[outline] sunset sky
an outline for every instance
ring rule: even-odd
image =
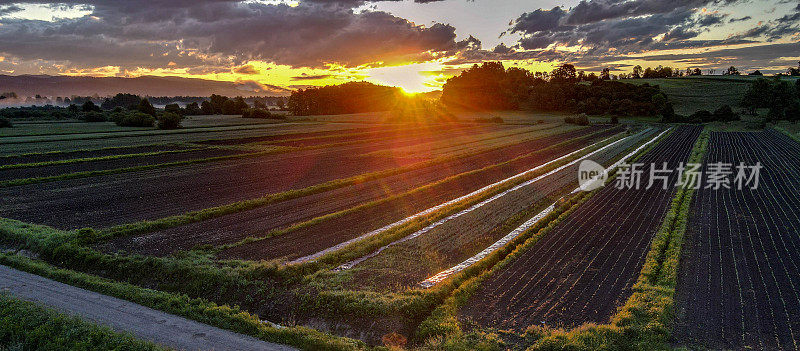
[[[472,64],[494,59],[533,70],[547,71],[566,61],[588,71],[598,71],[607,66],[616,72],[629,71],[633,65],[714,68],[734,66],[745,72],[760,68],[764,73],[782,71],[800,61],[800,0],[728,0],[716,1],[612,0],[564,1],[542,0],[425,0],[407,1],[309,0],[90,0],[55,3],[0,1],[0,75],[39,74],[135,77],[144,75],[177,76],[252,83],[263,95],[284,94],[290,89],[360,80],[402,87],[411,93],[439,89],[446,79]]]

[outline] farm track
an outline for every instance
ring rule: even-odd
[[[575,138],[583,137],[602,130],[602,128],[588,128],[544,137],[488,152],[460,158],[403,173],[295,199],[279,202],[255,209],[131,238],[121,238],[114,241],[108,247],[115,250],[120,249],[154,255],[162,255],[204,244],[216,245],[234,243],[244,238],[262,236],[273,230],[403,192],[464,172],[470,171],[509,160],[534,150]],[[537,155],[519,160],[509,165],[474,175],[458,181],[448,182],[417,195],[407,196],[286,234],[230,250],[224,256],[254,259],[267,259],[287,256],[298,257],[313,253],[357,236],[364,232],[381,226],[462,194],[535,164],[550,156]],[[562,148],[568,151],[591,142],[587,139]],[[609,130],[591,140],[619,132]]]
[[[371,172],[393,169],[421,162],[415,159],[384,157],[363,157],[358,155],[378,150],[420,144],[438,139],[471,133],[479,140],[486,130],[471,130],[444,131],[436,134],[369,143],[308,150],[223,161],[127,173],[123,175],[110,175],[5,188],[0,190],[0,209],[5,217],[49,225],[60,228],[102,227],[142,220],[159,218],[260,197],[292,189],[299,189],[329,181]]]
[[[630,294],[630,290],[640,271],[654,234],[660,225],[675,191],[676,173],[670,174],[668,191],[663,189],[659,180],[651,189],[617,189],[611,184],[602,189],[530,248],[520,253],[507,265],[501,268],[481,284],[460,313],[460,318],[487,327],[522,330],[532,325],[545,325],[555,327],[574,327],[588,322],[605,323],[619,306]],[[680,127],[636,161],[646,164],[648,172],[650,163],[662,164],[667,161],[669,169],[674,169],[679,162],[686,162],[702,127]],[[642,175],[642,186],[648,184],[649,174],[646,170]]]
[[[676,342],[683,346],[717,349],[774,349],[795,350],[800,348],[800,199],[797,192],[800,187],[800,144],[776,131],[770,130],[763,132],[731,133],[712,133],[704,165],[717,162],[752,165],[759,161],[763,166],[758,189],[752,190],[747,187],[739,191],[732,182],[732,189],[700,189],[695,196],[680,264],[675,302],[676,320],[673,334]]]
[[[353,268],[353,288],[400,289],[410,287],[435,274],[459,263],[479,252],[506,235],[505,225],[509,219],[526,210],[533,211],[532,215],[538,212],[537,207],[545,207],[567,192],[577,187],[577,171],[579,163],[564,168],[555,173],[512,191],[464,215],[453,218],[432,228],[418,236],[396,243],[377,254],[364,260]],[[655,134],[655,130],[646,133],[640,133],[596,154],[592,155],[590,159],[607,166],[614,162],[624,151],[639,144]],[[519,222],[528,219],[523,217]]]
[[[18,179],[55,176],[77,172],[110,170],[121,168],[142,166],[209,158],[245,154],[249,152],[243,150],[221,149],[205,148],[207,149],[192,150],[177,152],[173,152],[155,155],[149,155],[83,162],[78,162],[40,166],[8,169],[0,169],[0,181]]]

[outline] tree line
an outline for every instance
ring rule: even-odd
[[[572,64],[563,64],[547,74],[540,72],[533,72],[517,67],[505,68],[501,62],[486,62],[479,65],[475,65],[458,75],[447,80],[443,87],[441,101],[449,107],[484,110],[525,109],[543,111],[564,111],[594,115],[612,114],[626,116],[656,116],[666,109],[671,107],[668,100],[658,87],[647,84],[633,84],[607,79],[583,79]]]
[[[287,103],[288,110],[295,116],[346,114],[385,111],[391,110],[400,104],[406,101],[406,97],[400,88],[384,86],[366,82],[349,82],[343,84],[320,87],[312,87],[305,89],[300,89],[292,92]]]
[[[768,109],[766,120],[770,122],[781,120],[800,121],[800,79],[795,79],[794,84],[776,77],[771,79],[763,78],[758,79],[752,83],[742,98],[740,105],[749,111],[750,114],[755,115],[758,109]]]
[[[179,128],[184,116],[217,114],[238,115],[247,118],[285,118],[285,116],[270,113],[265,100],[250,98],[252,106],[241,96],[232,99],[224,96],[213,94],[199,104],[196,100],[183,107],[176,103],[166,104],[163,109],[155,108],[149,98],[127,93],[119,93],[112,97],[107,98],[99,105],[95,103],[93,98],[72,97],[70,106],[64,107],[50,105],[21,107],[11,107],[0,109],[0,127],[12,127],[11,119],[77,119],[89,122],[112,121],[121,126],[142,127],[151,127],[155,125],[163,129],[170,129]]]

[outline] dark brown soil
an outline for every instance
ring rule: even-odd
[[[248,158],[157,169],[135,172],[12,187],[0,189],[0,211],[5,217],[67,229],[86,227],[102,227],[148,219],[155,219],[254,198],[293,189],[298,189],[325,182],[371,172],[392,169],[416,163],[421,160],[378,155],[361,156],[369,152],[411,145],[423,145],[427,142],[467,133],[480,134],[482,130],[455,130],[419,137],[401,138],[311,150],[306,150]]]
[[[645,189],[650,172],[643,172],[641,189],[618,189],[612,184],[597,193],[532,247],[518,254],[512,262],[492,274],[477,290],[460,312],[460,317],[486,327],[495,327],[503,329],[523,330],[532,325],[542,325],[570,328],[589,322],[605,323],[630,294],[630,290],[640,271],[654,233],[660,226],[669,203],[674,193],[675,176],[671,176],[669,190],[663,190],[659,182],[649,189]],[[655,147],[637,162],[646,164],[668,162],[671,168],[687,160],[693,145],[702,128],[696,127],[681,127]]]
[[[246,151],[208,148],[206,149],[194,150],[190,151],[146,156],[129,157],[116,159],[92,161],[88,162],[80,162],[34,167],[19,168],[0,170],[0,181],[15,179],[46,177],[79,172],[108,170],[120,168],[142,166],[217,157],[248,153]]]
[[[298,230],[294,232],[241,246],[223,252],[221,256],[227,258],[238,258],[256,260],[263,259],[284,258],[293,259],[312,254],[361,235],[371,230],[387,225],[403,218],[529,169],[614,134],[620,130],[613,130],[588,140],[584,140],[523,158],[498,168],[472,174],[463,178],[440,184],[420,193],[402,197],[395,200],[332,220]],[[454,171],[469,171],[489,160],[502,161],[510,157],[502,155],[489,158],[479,155],[443,165],[431,167],[418,178],[404,178],[399,181],[406,184],[413,179],[421,185],[429,183]],[[531,150],[559,143],[571,137],[563,135],[539,141],[539,146],[529,145]],[[387,195],[386,182],[381,182],[373,186],[375,196]],[[355,190],[353,194],[364,194],[364,190]],[[387,194],[395,193],[398,189],[393,188]]]
[[[289,225],[412,189],[449,176],[495,164],[561,141],[590,134],[600,129],[594,128],[580,130],[521,143],[494,151],[466,157],[371,181],[300,198],[273,204],[256,209],[146,235],[134,238],[123,238],[113,242],[112,249],[121,249],[160,255],[167,254],[179,249],[188,249],[201,244],[221,244],[235,242],[249,236],[261,236],[273,229],[285,227]],[[509,166],[460,181],[442,185],[431,191],[425,192],[423,197],[403,198],[367,211],[362,211],[337,219],[332,227],[327,224],[322,224],[292,234],[291,247],[295,249],[292,255],[301,256],[305,253],[317,249],[323,249],[372,229],[379,223],[387,224],[423,209],[478,188],[494,179],[501,179],[537,163],[541,156],[521,160]],[[277,251],[267,256],[255,246],[250,257],[273,258],[289,254],[283,251]],[[322,232],[330,240],[319,240]],[[568,146],[564,150],[572,150],[578,146]],[[296,242],[305,242],[301,247]],[[308,241],[308,234],[314,239]],[[608,136],[616,131],[608,131]]]
[[[673,335],[677,344],[691,348],[730,349],[797,350],[800,346],[800,195],[800,145],[783,134],[772,130],[763,132],[743,133],[712,133],[705,164],[720,162],[737,165],[742,162],[749,166],[761,161],[762,167],[758,189],[752,191],[747,186],[741,191],[734,184],[731,189],[701,189],[696,195],[681,258],[675,303],[676,321]]]
[[[537,213],[539,209],[549,205],[578,186],[577,181],[578,164],[575,164],[536,182],[510,192],[465,215],[450,220],[428,231],[422,236],[391,246],[376,256],[360,263],[354,270],[351,287],[361,289],[391,290],[396,289],[402,290],[414,286],[425,279],[466,260],[492,244],[507,234],[514,228]],[[626,150],[655,135],[649,133],[630,138],[592,156],[591,160],[609,167]],[[531,214],[519,217],[524,212]],[[511,218],[516,218],[514,222],[509,222]]]
[[[174,145],[155,145],[153,146],[141,146],[133,147],[113,148],[85,151],[76,151],[53,153],[46,153],[16,156],[0,157],[0,165],[46,162],[70,159],[87,158],[107,156],[118,155],[142,153],[149,153],[161,151],[178,150],[183,150],[188,148],[186,147]]]

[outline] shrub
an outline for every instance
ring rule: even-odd
[[[13,127],[13,125],[11,121],[5,118],[0,118],[0,128],[8,128]]]
[[[740,120],[739,115],[735,113],[729,105],[724,105],[713,112],[713,119],[717,121],[722,121],[724,122]]]
[[[707,110],[699,110],[689,116],[689,122],[692,123],[703,123],[708,122],[713,120],[713,114]]]
[[[105,113],[93,111],[91,112],[84,113],[81,117],[82,120],[88,122],[103,122],[107,121],[107,117]]]
[[[257,108],[253,108],[251,109],[245,109],[242,114],[243,119],[244,118],[258,118],[265,119],[272,118],[272,114],[268,111],[263,109]]]
[[[185,111],[176,103],[171,103],[173,104],[169,104],[165,105],[165,112],[173,113],[176,114],[181,115],[185,114]]]
[[[82,112],[90,112],[95,111],[99,112],[100,111],[100,107],[94,104],[91,100],[87,100],[81,107]]]
[[[612,116],[610,120],[610,123],[613,124],[619,124],[619,120],[617,116]]]
[[[574,117],[567,117],[564,119],[565,123],[578,125],[583,126],[587,126],[590,124],[588,118],[586,114],[581,114]]]
[[[155,116],[156,112],[156,111],[155,107],[151,104],[147,98],[143,98],[140,102],[137,108],[141,113],[143,113],[147,114],[151,116]]]
[[[133,127],[152,127],[156,119],[151,115],[140,112],[130,112],[116,115],[114,119],[116,124],[120,126]]]
[[[170,112],[166,112],[158,116],[158,125],[157,125],[159,129],[175,129],[179,128],[182,118],[179,114],[174,113]]]

